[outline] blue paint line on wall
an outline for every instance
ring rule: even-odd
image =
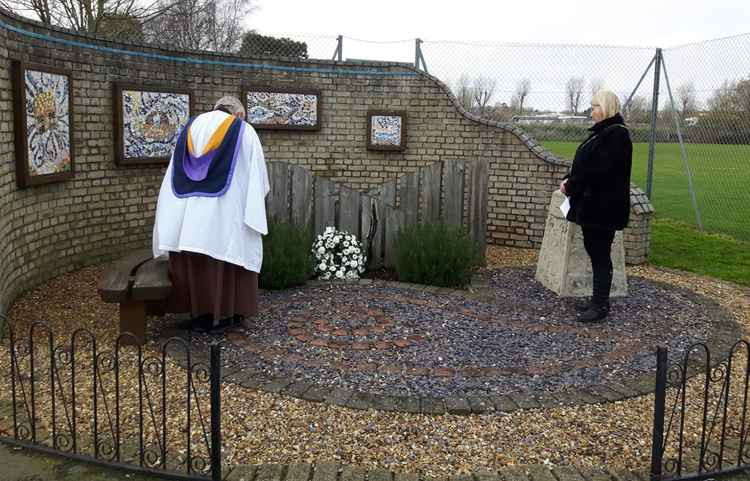
[[[248,63],[201,59],[192,57],[181,57],[149,53],[123,49],[100,46],[78,41],[64,39],[23,29],[0,21],[0,26],[15,33],[40,40],[54,42],[71,46],[85,48],[107,53],[130,55],[159,60],[187,63],[194,64],[223,66],[244,69],[264,69],[287,72],[336,74],[337,75],[370,75],[388,77],[415,77],[419,73],[410,71],[393,72],[371,69],[359,69],[296,67]]]

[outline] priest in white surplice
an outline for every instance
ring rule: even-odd
[[[217,102],[214,110],[197,116],[190,120],[181,133],[160,189],[153,235],[154,257],[169,253],[169,268],[174,290],[166,308],[171,312],[190,312],[194,319],[206,327],[215,327],[222,321],[256,316],[258,307],[258,280],[263,258],[262,235],[268,234],[264,199],[270,189],[262,147],[254,128],[246,122],[244,105],[235,97],[224,97]]]

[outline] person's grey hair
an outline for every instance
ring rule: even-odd
[[[604,118],[610,118],[620,112],[620,100],[614,92],[607,90],[600,90],[592,97],[591,104],[598,104],[601,108]]]
[[[218,109],[223,107],[224,110],[227,110],[233,113],[242,112],[243,116],[246,115],[245,108],[240,100],[233,96],[225,96],[218,100],[215,105],[213,109]]]

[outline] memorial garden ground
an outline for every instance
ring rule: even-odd
[[[632,297],[617,300],[610,321],[600,326],[581,326],[569,320],[573,310],[533,283],[534,250],[489,247],[488,264],[470,291],[460,292],[376,281],[355,286],[325,283],[261,295],[265,313],[258,320],[259,332],[232,328],[209,336],[192,333],[196,353],[206,341],[225,339],[222,396],[222,423],[225,472],[236,466],[311,463],[439,477],[471,473],[517,473],[539,473],[553,467],[578,473],[648,471],[653,409],[653,376],[638,379],[638,371],[651,374],[655,365],[654,349],[657,342],[673,346],[672,356],[679,356],[683,335],[726,352],[729,341],[745,335],[750,322],[750,289],[719,280],[650,265],[628,267]],[[117,328],[99,321],[117,316],[114,305],[102,303],[94,291],[103,266],[93,266],[56,278],[24,294],[9,313],[18,330],[37,319],[46,318],[63,337],[80,326],[93,330],[102,344],[113,341]],[[452,372],[436,369],[429,342],[425,329],[445,337],[450,333],[464,341],[463,349],[447,342]],[[335,346],[335,329],[358,328],[386,343],[379,352],[376,339],[362,358],[353,344]],[[188,334],[175,328],[178,318],[152,319],[147,352],[156,352],[163,336]],[[346,314],[346,302],[368,302],[371,318],[351,316],[319,322],[337,310]],[[272,312],[289,313],[312,307],[313,317],[292,327],[276,322]],[[506,315],[505,345],[492,336],[492,320]],[[177,355],[169,361],[169,369],[179,373],[182,360]],[[691,393],[703,390],[698,378],[687,383]],[[354,388],[370,396],[346,397],[346,388]],[[487,287],[508,299],[486,299]],[[182,415],[177,409],[169,417],[169,423],[181,423]],[[2,427],[8,435],[8,409],[3,411]],[[330,343],[326,348],[308,344],[315,339]],[[511,387],[497,382],[498,378],[520,383]],[[3,351],[2,370],[8,370],[8,355]],[[320,302],[311,303],[305,293],[313,293]],[[312,383],[302,390],[295,390],[305,380]],[[699,433],[698,420],[688,421]],[[470,368],[460,363],[462,359],[474,363]],[[730,410],[742,409],[730,402]],[[359,323],[344,325],[345,319]]]

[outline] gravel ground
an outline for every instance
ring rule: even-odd
[[[327,387],[398,396],[476,396],[527,391],[557,391],[631,379],[642,373],[654,373],[656,345],[666,345],[674,358],[691,343],[707,341],[712,322],[732,320],[726,310],[722,319],[712,318],[697,302],[709,302],[701,295],[639,277],[629,278],[629,297],[613,301],[609,321],[587,327],[575,321],[574,303],[560,298],[535,281],[532,267],[488,269],[492,300],[487,302],[406,288],[337,284],[263,293],[260,314],[251,327],[233,332],[223,358],[227,372],[249,369],[272,376],[305,380]],[[198,347],[220,339],[223,335],[192,335]],[[328,343],[344,343],[339,349],[311,344],[313,338]],[[296,330],[307,336],[301,341],[288,333]],[[367,349],[380,343],[384,349]],[[358,342],[362,349],[350,348]],[[403,348],[393,345],[401,340]]]
[[[384,468],[396,471],[421,472],[429,476],[444,476],[473,471],[491,471],[506,465],[531,464],[598,466],[633,469],[645,468],[649,463],[653,395],[612,403],[472,416],[434,416],[372,411],[358,411],[325,404],[307,402],[226,384],[222,389],[223,432],[227,465],[332,461],[363,466],[368,469]],[[69,333],[77,327],[91,328],[104,343],[116,336],[116,324],[100,320],[117,318],[116,306],[101,303],[96,292],[96,283],[102,267],[92,267],[65,275],[44,284],[22,296],[11,309],[10,316],[20,327],[40,318],[47,319],[58,332]],[[744,334],[750,321],[750,290],[729,283],[686,273],[647,266],[629,267],[628,274],[638,283],[658,282],[685,288],[715,300],[735,318]],[[488,264],[491,268],[534,265],[536,251],[493,247],[488,249]],[[701,392],[702,381],[698,378],[688,384],[688,393]],[[8,370],[8,356],[4,349],[0,359],[0,369]],[[686,420],[686,429],[697,431],[694,418]],[[7,382],[0,389],[0,399],[8,399]],[[729,413],[737,414],[734,402]],[[154,353],[157,346],[152,344],[147,347]],[[7,417],[0,422],[7,426]]]

